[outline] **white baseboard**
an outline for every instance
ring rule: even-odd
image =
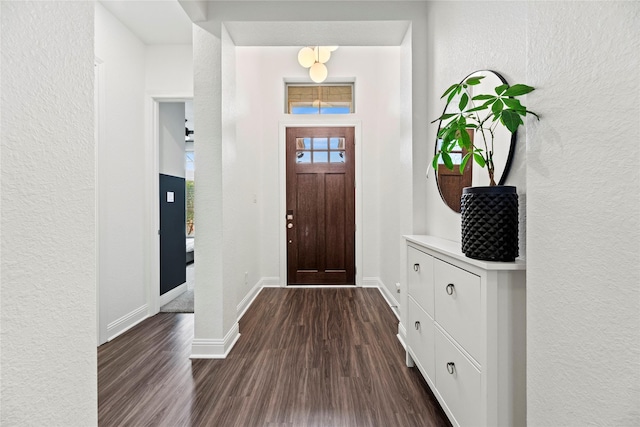
[[[405,350],[406,352],[406,329],[403,324],[399,321],[398,328],[398,332],[397,337],[401,344]]]
[[[400,321],[399,304],[395,297],[388,289],[380,279],[376,277],[364,277],[362,287],[367,287],[378,288],[378,289],[398,319]]]
[[[280,278],[278,277],[262,277],[260,281],[262,287],[281,287]]]
[[[264,286],[263,283],[264,279],[261,279],[249,292],[237,306],[237,319],[238,321],[242,318],[246,311],[251,305]]]
[[[146,304],[112,322],[107,325],[107,334],[108,338],[107,341],[110,341],[133,327],[144,320],[148,317],[148,306]]]
[[[194,339],[192,342],[192,353],[190,357],[192,359],[225,359],[233,347],[240,337],[239,328],[239,324],[236,322],[231,329],[223,339]]]
[[[364,277],[362,280],[362,287],[371,288],[378,288],[382,285],[382,281],[379,278],[375,277]]]
[[[241,301],[237,306],[237,321],[232,328],[223,339],[193,339],[192,344],[192,352],[191,359],[224,359],[228,354],[236,343],[240,336],[239,329],[239,321],[254,301],[263,288],[268,287],[280,287],[279,277],[263,277],[258,282]]]
[[[160,295],[159,302],[159,308],[176,298],[183,293],[187,291],[187,284],[186,282],[169,291],[164,294]]]

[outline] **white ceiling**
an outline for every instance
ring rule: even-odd
[[[160,44],[192,44],[192,25],[191,21],[177,0],[100,0],[101,4],[108,10],[147,45]]]
[[[322,44],[327,45],[354,46],[396,46],[400,45],[409,27],[409,21],[334,21],[294,22],[253,20],[245,22],[224,22],[236,46],[301,46]],[[101,4],[142,40],[146,44],[192,44],[192,22],[177,0],[100,0]],[[205,27],[220,25],[215,19],[199,24]]]
[[[254,21],[250,22],[225,22],[225,26],[236,46],[308,46],[319,45],[360,46],[399,46],[402,42],[410,25],[408,21],[330,21],[298,22],[281,22]]]

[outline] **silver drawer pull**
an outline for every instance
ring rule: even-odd
[[[454,284],[450,283],[446,286],[446,291],[448,295],[453,295],[455,287]]]
[[[453,375],[455,372],[455,366],[454,362],[448,362],[447,365],[447,369],[448,373]]]
[[[413,266],[414,271],[417,272],[419,271],[420,267],[421,266],[417,263],[416,262]]]
[[[416,330],[418,330],[420,327],[420,322],[418,321],[416,321],[414,325]]]

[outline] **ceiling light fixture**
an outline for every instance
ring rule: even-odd
[[[336,50],[339,46],[316,46],[314,47],[303,47],[298,53],[298,61],[301,66],[305,68],[309,68],[309,75],[312,81],[316,83],[321,83],[327,78],[328,72],[327,68],[325,64],[331,57],[331,53]]]

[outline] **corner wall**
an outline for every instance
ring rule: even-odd
[[[223,129],[227,123],[223,123],[223,100],[228,94],[223,92],[223,62],[229,67],[228,61],[223,59],[223,50],[229,48],[229,38],[214,35],[198,26],[194,26],[193,38],[194,48],[194,122],[198,127],[198,134],[194,141],[194,147],[197,164],[195,172],[195,212],[199,238],[195,239],[195,258],[198,265],[196,272],[195,305],[194,338],[192,348],[192,358],[223,358],[230,349],[238,336],[236,307],[234,282],[226,281],[225,261],[224,220],[225,207],[223,203],[224,167],[225,157],[233,152],[223,145],[223,135],[228,135],[228,129]]]
[[[145,81],[145,45],[118,20],[100,4],[96,2],[95,41],[95,56],[101,60],[104,73],[105,110],[103,114],[104,123],[99,124],[104,131],[98,145],[99,242],[99,281],[101,297],[100,305],[107,313],[107,338],[112,338],[146,317],[148,313],[145,274],[146,249],[144,232],[146,227],[145,154],[145,111],[144,107]]]
[[[46,425],[85,426],[97,424],[96,305],[95,177],[93,76],[94,72],[94,5],[89,2],[4,2],[0,3],[1,41],[1,181],[1,312],[2,334],[0,357],[1,372],[0,425]]]

